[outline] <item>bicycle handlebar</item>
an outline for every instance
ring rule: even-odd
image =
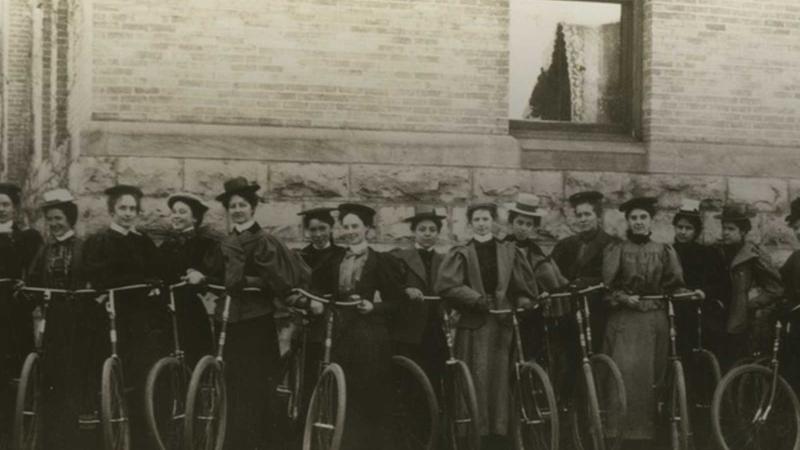
[[[223,291],[227,292],[227,288],[223,285],[209,284],[204,285],[209,288],[221,291]],[[261,289],[256,287],[246,287],[241,290],[244,292],[261,292]]]
[[[509,308],[510,309],[505,309],[493,310],[491,309],[487,312],[490,314],[499,315],[510,314],[513,312],[519,313],[527,311],[525,308],[517,308],[513,310]]]
[[[688,293],[672,294],[644,295],[640,296],[640,300],[653,300],[657,301],[661,300],[663,301],[684,300],[688,300],[692,299],[697,294],[694,292],[686,292]]]
[[[606,287],[604,283],[600,283],[575,291],[567,291],[554,293],[549,295],[549,299],[567,298],[572,297],[578,295],[584,295],[596,291],[602,290]]]
[[[362,300],[344,301],[334,301],[330,299],[331,295],[329,293],[324,297],[320,297],[309,292],[301,288],[293,288],[292,292],[298,293],[312,300],[317,301],[321,303],[326,304],[343,307],[352,307],[357,306],[361,304]]]

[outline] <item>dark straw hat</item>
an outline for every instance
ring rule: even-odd
[[[17,206],[20,204],[20,200],[21,188],[15,184],[3,182],[4,183],[0,183],[0,194],[4,194],[8,196],[14,205]]]
[[[141,199],[143,197],[143,193],[140,188],[130,185],[120,184],[109,188],[104,191],[106,195],[114,197],[118,197],[124,195],[131,195],[137,199]]]
[[[721,214],[716,215],[722,222],[742,222],[749,221],[754,215],[750,208],[745,203],[729,203],[724,206]]]
[[[446,216],[441,214],[440,215],[434,206],[414,206],[414,215],[410,217],[403,219],[403,222],[410,223],[418,223],[425,220],[431,220],[435,222],[440,222],[446,218]]]
[[[603,194],[597,191],[582,191],[572,195],[567,199],[573,208],[585,203],[594,204],[602,202],[604,198]]]
[[[353,203],[343,203],[338,206],[339,216],[340,221],[348,214],[354,214],[360,218],[364,224],[371,227],[374,223],[374,218],[377,212],[372,208],[364,205]]]
[[[171,209],[176,202],[180,201],[187,204],[191,209],[194,216],[198,217],[203,215],[209,209],[199,197],[189,193],[177,193],[169,196],[167,200],[168,207]]]
[[[232,196],[238,194],[253,194],[259,190],[260,186],[256,183],[252,183],[243,177],[235,177],[224,182],[224,192],[214,198],[218,201],[223,202]]]
[[[326,207],[318,207],[316,208],[312,208],[301,212],[297,215],[302,217],[303,225],[307,227],[311,220],[316,219],[331,225],[335,222],[331,212],[336,210],[336,208]]]

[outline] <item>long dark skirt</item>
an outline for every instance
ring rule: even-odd
[[[176,292],[176,308],[180,345],[184,353],[186,362],[189,368],[193,368],[201,357],[212,352],[213,348],[213,338],[208,321],[208,316],[206,310],[201,301],[197,296],[200,291],[196,289],[187,289]],[[170,336],[170,346],[174,345]]]
[[[15,387],[11,380],[19,377],[23,362],[28,353],[33,350],[33,325],[30,305],[15,298],[12,294],[12,285],[3,282],[0,286],[0,447],[6,441],[10,439],[11,428],[15,399]]]
[[[226,346],[224,352],[226,382],[228,397],[228,414],[225,449],[232,450],[260,450],[275,447],[275,424],[274,409],[278,373],[279,353],[275,324],[272,315],[263,316],[228,325]]]

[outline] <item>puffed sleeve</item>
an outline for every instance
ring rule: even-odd
[[[780,303],[784,293],[784,289],[782,284],[780,275],[766,255],[759,249],[757,258],[753,260],[753,274],[756,284],[760,289],[759,294],[753,298],[748,302],[758,308],[763,308],[771,305]]]
[[[435,291],[449,303],[456,307],[473,307],[485,301],[480,293],[469,286],[467,276],[467,262],[464,247],[455,247],[445,256],[439,268],[438,275],[434,287]]]
[[[382,314],[392,314],[400,307],[405,297],[403,290],[404,276],[403,265],[401,261],[393,255],[375,252],[379,262],[378,266],[379,290],[381,297],[381,303],[374,303],[374,312]]]
[[[310,280],[311,271],[300,255],[287,247],[280,241],[273,236],[265,234],[261,240],[253,256],[253,262],[257,268],[261,284],[277,298],[282,299],[289,295],[292,288],[306,288]]]
[[[683,277],[683,270],[677,253],[671,245],[664,244],[664,249],[662,255],[662,268],[661,288],[663,292],[675,292],[679,290],[685,290],[685,283]]]

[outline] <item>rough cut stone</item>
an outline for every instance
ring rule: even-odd
[[[499,201],[513,201],[519,192],[533,193],[541,198],[545,206],[559,204],[563,195],[563,177],[561,172],[551,171],[536,171],[501,169],[477,169],[474,174],[475,194],[478,198],[489,198]]]
[[[789,202],[795,199],[800,198],[800,180],[796,179],[791,179],[793,180],[789,180]]]
[[[83,195],[98,194],[102,194],[104,190],[116,184],[116,179],[115,158],[99,157],[82,157],[72,166],[72,174],[70,188],[75,194]]]
[[[76,230],[80,235],[86,236],[99,230],[108,225],[110,221],[110,216],[108,213],[106,200],[105,196],[99,195],[86,195],[77,197],[77,203],[79,212]]]
[[[566,172],[564,176],[564,196],[565,200],[571,195],[578,192],[591,190],[595,190],[604,194],[607,204],[616,206],[624,201],[625,199],[630,197],[630,193],[626,192],[626,187],[630,179],[630,175],[622,173],[610,172]]]
[[[403,222],[404,219],[413,215],[414,211],[413,206],[389,206],[378,208],[377,221],[379,233],[378,239],[382,242],[388,242],[400,245],[413,241],[413,236],[408,223]]]
[[[396,201],[411,201],[442,202],[463,201],[470,197],[470,181],[468,169],[435,167],[355,165],[351,168],[352,190],[353,194],[367,199],[384,199]]]
[[[259,204],[256,210],[255,217],[259,224],[278,238],[296,241],[302,240],[301,225],[300,217],[296,215],[302,210],[302,205],[298,203],[288,202],[268,202]]]
[[[276,163],[271,165],[270,172],[270,194],[282,197],[298,198],[307,197],[319,197],[328,198],[349,196],[349,166],[342,164],[309,164],[287,163]]]
[[[184,190],[200,195],[209,200],[224,191],[223,185],[226,180],[240,175],[251,181],[258,180],[260,164],[246,161],[202,160],[187,160],[185,164],[185,173]],[[262,193],[266,186],[262,186]]]
[[[759,211],[768,212],[781,212],[787,210],[788,206],[788,184],[786,180],[776,179],[754,178],[737,178],[733,177],[728,179],[729,189],[729,195],[728,199],[732,201],[748,203]]]
[[[183,189],[183,160],[171,158],[148,158],[126,157],[119,158],[117,164],[118,182],[122,184],[129,184],[140,187],[146,196],[165,196]]]
[[[653,196],[659,198],[659,209],[679,209],[683,198],[698,200],[721,200],[725,198],[726,190],[726,180],[722,177],[690,176],[658,174],[656,175],[633,175],[630,179],[630,196]]]

